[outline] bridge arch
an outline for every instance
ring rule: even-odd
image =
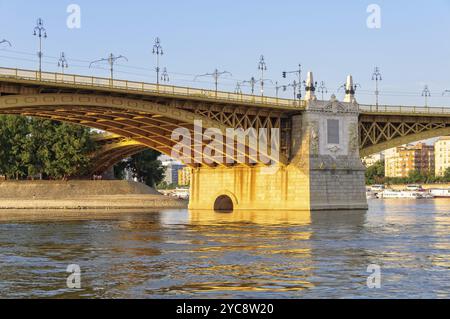
[[[228,191],[223,191],[219,192],[213,197],[214,201],[211,205],[212,209],[217,212],[232,212],[236,209],[238,209],[238,201],[235,195],[232,193]]]
[[[79,93],[61,94],[47,94],[15,95],[0,96],[0,114],[4,114],[30,116],[71,123],[102,130],[132,139],[171,157],[173,147],[178,143],[171,138],[173,130],[181,128],[189,130],[191,137],[194,136],[194,127],[195,121],[201,121],[204,128],[216,128],[225,133],[227,128],[219,122],[203,116],[171,106],[142,100],[113,96],[78,94]],[[205,154],[194,147],[190,147],[191,158],[179,159],[192,167],[203,163],[196,163],[194,159],[196,154],[208,159],[208,166],[225,166],[225,163]],[[249,160],[252,152],[246,152],[245,157]],[[256,146],[246,145],[247,151]],[[224,158],[231,157],[224,152],[222,154]],[[226,151],[225,139],[222,144]],[[232,158],[234,162],[238,162],[237,158]],[[203,143],[203,148],[207,144]]]

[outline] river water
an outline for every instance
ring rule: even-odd
[[[394,200],[388,201],[372,200],[369,212],[325,212],[310,214],[294,212],[255,212],[224,214],[170,210],[155,212],[126,212],[114,214],[83,212],[90,215],[50,218],[40,215],[21,217],[8,212],[0,214],[0,298],[450,298],[450,200]],[[75,263],[81,268],[81,289],[67,289],[67,266]],[[369,265],[380,266],[380,288],[368,289],[367,282]]]

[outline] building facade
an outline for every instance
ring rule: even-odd
[[[445,172],[449,167],[450,169],[450,136],[445,136],[447,137],[442,137],[436,141],[435,146],[435,175],[438,176],[443,176]]]
[[[385,152],[385,173],[386,177],[397,177],[404,178],[409,176],[412,172],[417,171],[424,175],[431,175],[435,173],[435,157],[434,146],[428,145],[424,143],[419,143],[413,146],[409,145],[390,149]]]
[[[191,182],[191,168],[187,167],[184,167],[178,171],[178,185],[181,186],[189,186]]]
[[[164,182],[168,185],[174,185],[178,186],[179,184],[179,176],[178,172],[186,166],[183,164],[171,158],[164,155],[159,158],[160,162],[161,160],[162,165],[165,169],[165,177],[163,181]]]

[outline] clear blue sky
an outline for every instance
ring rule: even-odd
[[[312,70],[317,81],[325,81],[330,92],[335,92],[344,81],[347,74],[352,74],[362,88],[357,98],[362,102],[374,102],[371,74],[375,65],[381,68],[384,79],[381,85],[382,91],[390,93],[381,97],[381,103],[423,104],[424,100],[420,95],[425,83],[429,85],[432,94],[431,105],[450,105],[450,96],[442,97],[443,90],[450,89],[450,0],[418,1],[407,0],[365,1],[361,0],[271,1],[260,0],[232,1],[192,0],[140,1],[82,0],[58,1],[0,0],[0,39],[6,38],[14,44],[10,50],[3,46],[0,52],[0,66],[36,68],[37,39],[31,35],[37,18],[43,18],[49,36],[44,45],[45,70],[56,70],[57,57],[61,51],[65,51],[71,66],[68,72],[107,76],[107,71],[87,68],[90,61],[107,56],[111,52],[128,56],[129,63],[121,62],[115,77],[154,82],[152,70],[155,60],[151,53],[154,37],[160,36],[166,54],[162,60],[162,66],[167,66],[173,84],[211,87],[210,83],[191,83],[195,75],[212,71],[216,68],[233,72],[233,77],[222,81],[221,89],[233,91],[237,81],[259,76],[257,65],[260,55],[264,54],[269,69],[266,77],[286,83],[281,77],[282,70],[295,69],[300,62],[306,71]],[[67,7],[71,2],[81,6],[81,29],[70,29],[66,27]],[[381,29],[367,29],[367,6],[372,3],[380,4],[382,22]],[[201,81],[212,82],[206,78]]]

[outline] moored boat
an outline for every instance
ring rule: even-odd
[[[430,192],[430,194],[434,196],[436,198],[450,198],[450,189],[431,189]]]
[[[420,199],[425,198],[423,194],[419,192],[409,191],[408,191],[387,190],[386,190],[379,194],[380,198],[387,199]]]

